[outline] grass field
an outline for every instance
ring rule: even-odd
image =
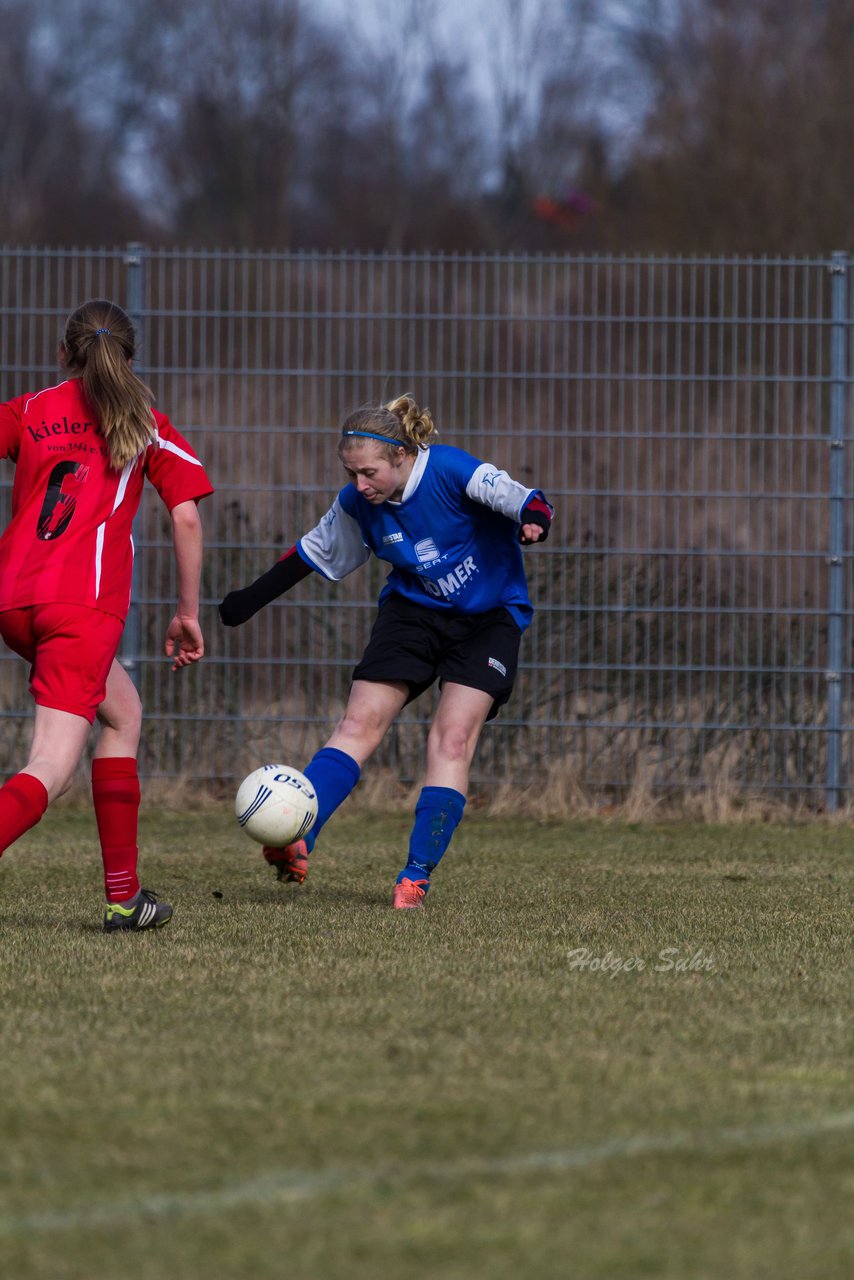
[[[387,904],[409,823],[405,816],[337,818],[326,832],[305,887],[279,886],[226,810],[143,817],[144,880],[176,904],[174,923],[158,934],[104,937],[100,928],[99,868],[91,816],[71,810],[53,812],[0,861],[0,991],[3,995],[0,1118],[0,1272],[5,1280],[242,1277],[306,1280],[643,1277],[849,1280],[854,1271],[854,1125],[852,907],[854,833],[840,825],[629,825],[608,821],[516,827],[508,818],[467,817],[422,912],[393,913]]]

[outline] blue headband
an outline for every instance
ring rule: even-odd
[[[382,435],[366,431],[350,430],[342,432],[342,437],[353,437],[353,436],[373,439],[385,443],[405,448],[404,442]]]

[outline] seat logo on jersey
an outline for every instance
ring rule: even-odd
[[[440,577],[436,582],[425,578],[421,580],[427,592],[436,598],[448,598],[465,588],[469,579],[478,569],[473,557],[468,556],[444,577]]]
[[[427,564],[440,558],[440,553],[437,546],[432,538],[425,538],[414,544],[414,549],[416,556],[420,563]]]
[[[43,541],[54,540],[62,535],[69,525],[75,510],[79,494],[89,475],[89,468],[86,464],[66,460],[59,463],[52,469],[48,481],[45,496],[37,524],[37,537]]]

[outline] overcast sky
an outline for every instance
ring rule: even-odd
[[[352,28],[366,35],[380,55],[410,59],[416,73],[427,42],[434,38],[440,52],[465,58],[471,71],[470,85],[482,102],[486,121],[496,110],[493,77],[514,77],[524,95],[526,58],[544,58],[558,48],[565,65],[573,61],[575,48],[570,20],[573,13],[587,12],[583,30],[583,58],[602,75],[592,92],[591,110],[617,143],[615,157],[634,139],[643,114],[644,96],[642,87],[620,69],[625,60],[620,45],[620,29],[637,19],[636,0],[490,0],[356,0],[311,0],[312,8],[326,13],[339,24],[343,35]],[[541,36],[546,29],[543,16],[549,13],[566,39],[565,45]],[[400,32],[410,8],[417,16],[408,42],[401,42]]]
[[[379,51],[397,51],[401,59],[412,59],[416,69],[426,41],[434,38],[440,49],[462,52],[475,71],[483,43],[483,32],[496,25],[496,4],[486,0],[356,0],[312,0],[312,10],[328,13],[344,33],[351,28],[367,36]],[[399,33],[403,17],[411,6],[416,15],[416,27],[410,27],[411,43],[401,48]]]

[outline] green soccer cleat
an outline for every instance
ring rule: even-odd
[[[131,899],[128,903],[108,903],[104,915],[103,929],[105,933],[116,931],[141,931],[161,927],[167,924],[172,917],[173,909],[171,905],[165,902],[158,902],[157,897],[152,891],[142,888],[135,899]]]

